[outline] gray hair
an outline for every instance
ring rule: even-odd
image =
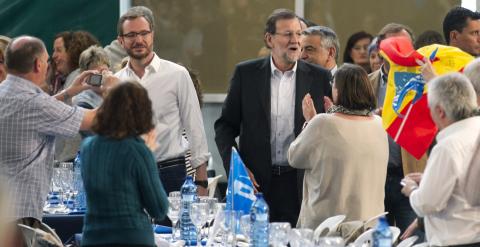
[[[106,65],[110,68],[110,63],[108,55],[104,50],[104,49],[98,46],[94,45],[88,48],[81,53],[79,60],[79,67],[81,71],[89,70],[90,68],[95,67],[102,65]]]
[[[331,47],[334,47],[336,51],[335,54],[335,61],[339,60],[338,59],[338,55],[340,51],[340,46],[338,38],[335,32],[330,28],[323,26],[313,26],[306,29],[302,32],[302,34],[308,36],[313,35],[317,35],[321,37],[321,41],[322,47],[326,48],[327,49]]]
[[[472,84],[477,95],[477,97],[480,97],[480,58],[477,58],[471,62],[466,66],[464,70],[464,74],[469,78]]]
[[[471,83],[467,77],[460,73],[456,72],[443,75],[435,78],[428,83],[428,104],[430,109],[436,106],[440,106],[445,112],[447,118],[456,122],[472,116],[477,108],[477,102],[475,92]]]
[[[137,6],[130,8],[127,12],[120,17],[118,22],[117,25],[117,35],[122,37],[123,33],[123,23],[127,20],[135,19],[140,17],[144,17],[147,21],[148,22],[150,27],[150,31],[153,31],[154,27],[154,19],[153,12],[148,8],[144,6]]]

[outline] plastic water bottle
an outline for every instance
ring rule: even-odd
[[[77,192],[77,194],[74,201],[74,212],[85,212],[86,208],[86,198],[84,189],[83,185],[83,181],[81,175],[81,165],[80,152],[78,152],[74,160],[74,188]]]
[[[381,217],[378,222],[377,226],[376,226],[372,236],[373,240],[373,247],[391,247],[392,245],[392,234],[390,230],[389,225],[386,218],[385,217]]]
[[[180,231],[181,239],[184,240],[186,245],[196,245],[197,239],[196,228],[192,222],[190,216],[190,212],[189,212],[191,204],[197,200],[197,196],[196,191],[197,189],[195,184],[194,184],[192,176],[187,176],[185,181],[181,188],[181,201],[182,205],[180,215]]]
[[[262,193],[256,193],[256,201],[252,205],[250,212],[250,216],[252,224],[251,235],[251,246],[258,247],[269,247],[269,209],[268,205],[265,200]]]

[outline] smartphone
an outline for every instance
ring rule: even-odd
[[[98,86],[98,87],[102,85],[102,75],[100,74],[92,74],[87,81],[87,83],[93,86]]]

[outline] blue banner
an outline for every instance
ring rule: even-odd
[[[229,177],[228,180],[226,209],[231,210],[239,211],[243,211],[243,214],[248,214],[250,210],[252,204],[256,198],[254,194],[254,187],[252,181],[251,181],[246,168],[237,151],[235,148],[232,148]]]

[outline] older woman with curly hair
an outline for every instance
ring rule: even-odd
[[[159,178],[155,160],[152,153],[141,136],[147,134],[146,140],[155,140],[151,133],[154,128],[152,105],[145,88],[136,82],[125,82],[111,89],[97,113],[92,129],[97,135],[88,138],[82,143],[81,152],[82,165],[81,169],[87,201],[87,208],[83,231],[82,246],[155,246],[153,232],[148,215],[159,220],[164,218],[168,209],[168,199]]]
[[[51,93],[55,94],[68,87],[79,73],[78,66],[79,68],[79,58],[81,53],[89,47],[93,45],[100,45],[100,42],[91,33],[84,31],[66,31],[60,33],[55,36],[53,47],[53,51],[51,69],[49,77],[49,85]]]

